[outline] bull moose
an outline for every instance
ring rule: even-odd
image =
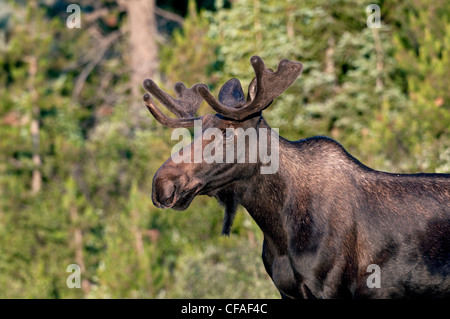
[[[190,162],[174,160],[174,154],[157,171],[153,180],[152,199],[155,207],[185,210],[197,194],[215,197],[225,208],[222,234],[228,234],[239,204],[245,207],[264,234],[262,257],[265,268],[283,298],[450,298],[450,174],[394,174],[374,170],[364,165],[352,156],[337,142],[330,138],[318,136],[291,142],[275,134],[262,116],[262,112],[297,79],[303,69],[302,63],[281,60],[276,71],[267,68],[260,57],[254,55],[250,61],[256,76],[250,83],[246,99],[239,80],[231,79],[223,85],[216,100],[205,84],[197,84],[190,88],[181,83],[175,85],[176,99],[168,95],[149,79],[144,80],[146,106],[157,121],[170,128],[189,128],[201,122],[203,134],[212,127],[223,134],[204,139],[200,133],[191,145],[180,149],[177,155],[192,156],[192,146],[199,138],[202,149],[211,143],[225,149],[236,142],[242,132],[254,128],[259,141],[263,136],[268,143],[270,152],[278,152],[277,170],[269,174],[262,174],[261,168],[267,165],[257,157],[257,161],[249,161],[249,151],[245,152],[243,161]],[[195,117],[195,113],[204,99],[218,113]],[[168,117],[157,107],[151,94],[178,117]],[[369,285],[370,269],[379,269],[378,285]],[[244,138],[248,151],[254,147],[255,142]],[[275,137],[278,143],[271,143]]]

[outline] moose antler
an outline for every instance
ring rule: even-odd
[[[294,62],[284,59],[280,61],[276,71],[266,68],[262,59],[258,56],[253,56],[250,60],[255,73],[255,78],[250,84],[247,102],[242,102],[242,89],[238,80],[233,79],[224,84],[220,92],[231,92],[225,95],[228,99],[227,104],[221,96],[219,92],[219,101],[212,95],[206,85],[199,85],[197,89],[199,93],[212,108],[221,115],[237,120],[241,120],[251,115],[261,111],[271,104],[271,102],[286,90],[295,80],[301,73],[303,69],[303,65],[298,62]],[[234,101],[234,105],[232,105],[233,96],[235,96]]]
[[[178,99],[174,99],[162,90],[151,79],[146,79],[143,84],[145,89],[154,96],[173,113],[179,118],[177,119],[171,118],[165,115],[155,104],[150,94],[146,93],[144,96],[144,100],[147,107],[156,120],[166,126],[174,128],[181,127],[190,127],[194,126],[194,121],[203,118],[194,116],[203,99],[218,113],[226,117],[237,120],[242,120],[254,114],[258,113],[270,105],[272,101],[285,91],[295,80],[301,73],[303,69],[303,65],[298,62],[293,62],[285,59],[280,61],[276,71],[266,67],[262,59],[258,56],[253,56],[250,60],[255,73],[255,78],[250,82],[248,95],[246,100],[239,80],[234,78],[226,82],[222,87],[220,91],[218,100],[211,94],[208,87],[204,84],[197,84],[189,89],[181,82],[176,83],[175,88]]]
[[[147,78],[143,83],[144,88],[153,95],[174,114],[179,118],[177,119],[171,118],[165,115],[156,105],[150,94],[146,93],[143,98],[147,107],[156,120],[162,124],[171,128],[188,127],[193,127],[195,120],[201,119],[201,117],[194,117],[202,101],[202,97],[198,94],[197,89],[200,85],[198,84],[189,89],[181,82],[177,82],[175,85],[175,89],[178,99],[174,99],[158,87],[155,82]]]

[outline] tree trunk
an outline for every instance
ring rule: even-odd
[[[262,26],[260,18],[261,7],[260,0],[253,0],[254,8],[254,15],[255,17],[254,24],[255,38],[256,48],[260,48],[262,44],[263,40]]]
[[[28,90],[31,96],[32,120],[31,119],[30,131],[32,143],[32,159],[34,166],[32,173],[31,188],[32,194],[37,194],[41,189],[42,183],[41,166],[42,162],[39,154],[40,144],[40,129],[39,122],[40,112],[39,108],[37,104],[38,98],[38,93],[35,87],[35,79],[38,65],[37,60],[35,56],[29,56],[27,58],[29,65],[28,74],[29,72],[29,81]]]
[[[334,35],[331,35],[328,39],[327,44],[327,48],[325,52],[325,73],[331,75],[333,79],[333,90],[336,94],[339,90],[336,72],[336,68],[334,59],[334,55],[336,46]]]
[[[144,247],[143,234],[139,226],[140,218],[140,214],[137,208],[133,208],[131,211],[131,216],[133,224],[130,231],[134,234],[138,263],[140,268],[145,273],[146,285],[151,296],[153,293],[153,281],[150,267],[150,263],[148,259],[149,257],[145,255]]]
[[[379,34],[378,28],[372,28],[373,35],[374,39],[375,50],[376,56],[376,69],[377,73],[376,80],[376,88],[379,92],[380,91],[384,88],[383,78],[382,78],[384,66],[383,59],[383,51]]]
[[[158,34],[155,13],[155,0],[130,0],[123,2],[125,3],[128,16],[128,23],[130,38],[131,78],[131,90],[134,98],[140,97],[142,84],[145,78],[156,78],[158,71],[158,49],[156,41]]]
[[[70,217],[72,225],[76,225],[73,230],[75,251],[75,262],[79,265],[82,276],[86,274],[86,268],[84,260],[83,249],[83,234],[81,229],[78,225],[79,219],[77,208],[75,203],[72,203],[72,207],[70,209]],[[90,285],[89,281],[85,278],[83,278],[81,284],[82,291],[86,296],[90,290]]]
[[[333,75],[334,79],[336,76],[334,59],[335,45],[335,41],[334,36],[330,36],[327,42],[327,48],[325,52],[325,73],[332,75]]]

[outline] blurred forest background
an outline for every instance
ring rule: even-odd
[[[223,210],[214,199],[198,197],[185,212],[155,209],[151,201],[151,182],[156,169],[169,157],[174,141],[170,141],[170,130],[155,122],[142,103],[142,80],[152,78],[170,94],[177,80],[190,85],[200,82],[207,84],[215,93],[226,80],[237,76],[245,87],[254,75],[249,60],[252,55],[259,55],[273,69],[282,58],[303,62],[304,73],[264,114],[271,127],[278,127],[282,136],[294,140],[316,135],[326,135],[338,140],[351,154],[373,169],[403,173],[430,172],[450,173],[450,0],[379,1],[345,0],[252,0],[228,1],[88,0],[76,1],[46,0],[18,1],[0,0],[0,298],[278,298],[278,292],[265,272],[260,256],[263,235],[244,209],[240,209],[229,239],[220,236]],[[82,288],[69,289],[66,284],[68,264],[78,264],[81,268]],[[381,28],[368,29],[366,7],[373,2],[381,7]],[[71,13],[65,10],[73,2],[81,7],[81,28],[67,28],[66,21]],[[199,113],[213,112],[203,105]]]

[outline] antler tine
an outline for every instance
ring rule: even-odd
[[[150,93],[152,94],[173,113],[179,118],[176,120],[165,115],[156,105],[150,94],[146,93],[144,96],[144,101],[151,114],[162,124],[171,128],[184,127],[190,127],[194,126],[194,121],[202,118],[200,117],[195,118],[194,116],[202,101],[202,99],[197,90],[198,84],[189,89],[181,82],[176,83],[175,88],[178,99],[174,99],[156,85],[156,83],[149,79],[146,79],[143,84],[144,88]]]
[[[293,62],[285,59],[280,61],[276,71],[266,68],[262,59],[258,56],[253,56],[250,60],[255,73],[255,79],[250,86],[248,102],[229,107],[218,101],[209,91],[205,85],[200,85],[197,90],[205,100],[215,111],[224,116],[238,120],[242,120],[251,115],[261,111],[269,105],[276,98],[288,88],[302,72],[303,68],[302,64],[298,62]]]
[[[194,120],[201,120],[203,117],[189,118],[181,118],[175,119],[167,116],[155,105],[154,101],[151,97],[147,92],[143,97],[143,99],[147,108],[157,121],[166,126],[172,128],[180,128],[184,127],[185,128],[194,127]]]

